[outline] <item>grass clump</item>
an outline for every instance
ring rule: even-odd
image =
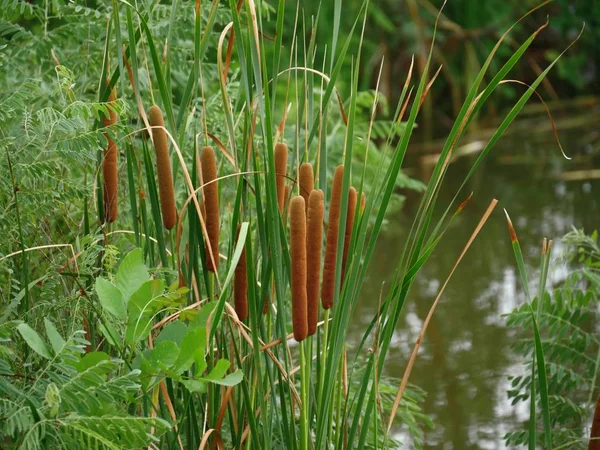
[[[115,439],[125,439],[124,448],[280,448],[299,449],[389,447],[396,445],[391,432],[397,410],[419,446],[418,413],[422,395],[412,396],[408,369],[389,410],[379,409],[385,363],[413,283],[462,208],[451,214],[461,190],[438,219],[436,204],[452,152],[474,117],[535,39],[537,31],[490,77],[487,71],[506,33],[474,79],[421,200],[388,291],[381,298],[356,348],[346,347],[350,323],[394,195],[423,100],[430,90],[431,53],[423,62],[419,78],[409,71],[395,115],[372,136],[380,97],[377,90],[369,96],[372,119],[360,124],[358,82],[362,48],[351,45],[367,18],[369,2],[364,2],[347,39],[338,39],[342,2],[337,0],[334,17],[315,17],[311,34],[284,26],[293,11],[281,0],[273,13],[265,2],[112,3],[88,9],[56,3],[65,22],[104,45],[88,61],[103,61],[98,67],[74,66],[88,77],[81,90],[67,69],[57,67],[60,111],[40,105],[26,140],[17,117],[30,117],[29,95],[2,97],[0,115],[12,110],[7,160],[23,157],[33,144],[38,149],[50,142],[57,156],[79,154],[73,150],[83,148],[86,156],[70,172],[60,160],[42,172],[61,170],[70,188],[81,184],[86,188],[70,197],[79,209],[64,213],[70,223],[82,223],[62,245],[70,246],[73,255],[56,254],[49,266],[29,267],[25,252],[38,250],[20,219],[21,194],[17,195],[20,173],[2,178],[2,190],[11,193],[15,226],[6,255],[20,256],[3,277],[10,295],[0,323],[2,373],[18,374],[0,385],[0,418],[19,416],[0,432],[8,447],[56,448],[56,430],[71,425],[71,433],[60,434],[84,447],[115,448]],[[552,64],[531,83],[474,161],[465,184],[541,82]],[[105,156],[100,115],[116,85],[123,97],[108,106],[118,112],[118,145]],[[102,183],[115,184],[128,195],[119,217],[100,214]],[[334,23],[332,47],[321,60],[315,60],[319,28]],[[102,176],[101,164],[121,150],[127,177],[114,178],[116,164]],[[99,402],[70,403],[64,395],[75,384]],[[45,9],[36,9],[46,39],[60,36]],[[154,166],[145,134],[144,111],[148,109],[156,162]],[[341,72],[349,70],[347,92],[338,91]],[[297,186],[288,182],[288,154],[295,154],[289,172],[297,175]],[[45,135],[55,125],[72,140]],[[76,18],[100,15],[82,29]],[[110,213],[117,190],[104,196]],[[457,265],[494,207],[473,233]],[[329,209],[324,252],[323,227],[326,204]],[[378,142],[388,142],[389,149],[377,152]],[[319,292],[324,314],[319,327]],[[94,219],[93,202],[98,199],[98,214]],[[36,296],[35,309],[26,302]],[[357,160],[368,165],[357,171]]]

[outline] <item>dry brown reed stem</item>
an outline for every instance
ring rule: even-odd
[[[301,164],[299,170],[298,178],[300,194],[305,199],[305,205],[308,211],[309,201],[309,197],[314,188],[314,177],[313,168],[310,163],[304,162],[306,163]]]
[[[207,146],[202,149],[201,156],[201,168],[203,184],[204,202],[204,213],[206,216],[207,243],[206,248],[206,264],[209,271],[216,272],[219,264],[219,243],[220,223],[219,210],[218,185],[216,181],[217,177],[217,166],[215,153],[213,147]]]
[[[344,240],[343,256],[342,261],[342,270],[341,279],[343,284],[347,267],[347,262],[353,226],[356,210],[358,197],[356,189],[350,186],[348,200],[347,216]]]
[[[240,321],[245,321],[248,316],[248,307],[247,292],[248,286],[245,247],[245,242],[244,244],[241,255],[235,270],[234,287],[234,303],[235,311]],[[241,224],[238,224],[237,228],[236,239],[237,241],[239,239],[239,235]]]
[[[171,230],[176,224],[176,210],[173,181],[168,148],[168,141],[164,125],[164,121],[162,111],[157,105],[153,105],[149,110],[149,121],[152,128],[152,136],[155,149],[157,170],[159,185],[159,193],[163,225],[167,230]]]
[[[118,215],[118,151],[116,143],[106,131],[104,135],[107,141],[107,146],[104,153],[104,158],[102,168],[103,175],[104,215],[104,220],[109,223],[113,222],[117,219]],[[109,96],[108,103],[109,116],[103,118],[103,128],[115,125],[117,121],[117,117],[116,112],[111,104],[116,100],[116,88],[114,87]]]
[[[361,200],[360,209],[361,215],[364,211],[366,206],[366,195],[364,191],[363,191],[361,195]]]
[[[588,450],[600,450],[600,395],[599,395],[596,402],[595,410],[591,427],[590,438]]]
[[[306,225],[305,204],[303,196],[294,196],[290,202],[290,236],[291,244],[290,248],[291,258],[291,278],[292,300],[292,320],[294,337],[296,341],[300,342],[306,338],[308,332],[307,313],[307,257],[306,234]]]
[[[330,203],[330,207],[326,240],[326,245],[323,274],[322,289],[321,291],[322,305],[324,309],[329,309],[333,306],[333,302],[335,293],[335,280],[337,253],[340,212],[341,206],[342,186],[343,182],[344,166],[340,165],[335,170],[333,179]]]
[[[308,331],[309,336],[315,334],[317,328],[319,303],[321,263],[322,242],[324,211],[324,196],[322,190],[312,190],[309,197],[307,211],[307,275],[307,309]]]
[[[285,190],[286,172],[288,153],[287,145],[283,143],[278,143],[275,147],[274,154],[276,177],[277,199],[280,213],[283,212],[285,204]]]

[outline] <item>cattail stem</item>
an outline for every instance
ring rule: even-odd
[[[308,202],[307,229],[307,301],[308,335],[314,335],[317,329],[319,302],[320,282],[322,242],[324,211],[324,196],[322,190],[313,190],[310,194]]]
[[[204,204],[206,219],[207,238],[206,253],[206,264],[209,271],[216,272],[219,265],[219,240],[220,228],[219,205],[217,177],[217,167],[214,149],[209,146],[202,148],[201,157],[201,168],[203,184]]]
[[[152,127],[152,136],[155,149],[157,170],[159,185],[159,192],[160,202],[163,224],[166,229],[170,230],[175,226],[177,218],[177,214],[175,202],[174,189],[171,167],[168,148],[168,141],[166,132],[164,128],[164,121],[161,109],[154,104],[149,110],[149,122]]]
[[[280,213],[283,212],[285,204],[285,190],[286,172],[288,153],[287,145],[283,143],[278,143],[275,147],[274,154],[276,177],[276,187],[278,206]]]
[[[240,321],[245,321],[248,316],[248,303],[247,294],[248,284],[246,260],[245,243],[244,244],[241,255],[235,270],[234,287],[234,305],[236,313]],[[237,224],[236,241],[239,239],[239,235],[241,224]]]
[[[344,168],[341,164],[336,169],[334,173],[330,203],[329,220],[328,225],[323,275],[322,290],[321,295],[323,308],[328,309],[332,307],[335,293],[335,282],[338,240],[342,188]]]
[[[342,274],[341,278],[342,282],[344,281],[347,268],[347,262],[354,220],[356,211],[358,195],[356,190],[353,186],[349,190],[347,214],[346,226],[345,230],[343,254],[342,265]]]
[[[308,362],[306,357],[307,345],[308,341],[300,342],[300,360],[301,382],[301,398],[302,398],[300,427],[301,429],[301,444],[300,446],[301,450],[309,450],[310,445],[309,443],[310,437],[308,412],[310,407],[309,400],[309,388],[308,381],[309,377],[308,370]]]
[[[109,223],[114,222],[118,216],[118,151],[116,143],[106,131],[104,135],[107,141],[107,146],[104,153],[104,158],[102,167],[103,177],[104,213],[104,220]],[[103,122],[104,129],[117,124],[117,116],[113,104],[116,99],[116,88],[113,88],[109,96],[108,103],[109,117],[104,117]]]
[[[307,280],[306,237],[306,225],[305,206],[303,197],[299,196],[294,196],[290,202],[290,232],[291,274],[292,304],[292,316],[293,332],[295,340],[300,342],[306,338],[308,332],[307,313]]]

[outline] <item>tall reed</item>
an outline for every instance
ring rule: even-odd
[[[280,213],[284,212],[285,200],[285,191],[287,169],[288,149],[286,143],[279,143],[275,145],[274,153],[276,180],[276,188],[278,205]]]
[[[116,143],[108,132],[104,132],[104,136],[107,141],[107,146],[104,153],[104,157],[102,167],[103,182],[104,220],[109,223],[114,222],[118,216],[118,149]],[[108,99],[108,106],[109,116],[103,118],[103,126],[106,128],[117,124],[117,115],[113,105],[116,99],[116,88],[113,88]]]

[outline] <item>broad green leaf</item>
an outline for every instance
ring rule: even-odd
[[[213,383],[220,385],[227,386],[234,386],[238,384],[242,381],[244,376],[242,371],[238,369],[234,372],[220,379],[208,379]]]
[[[157,344],[152,350],[150,357],[151,358],[150,362],[155,366],[163,366],[167,368],[172,367],[178,357],[179,352],[179,348],[175,342],[169,341],[164,341]]]
[[[114,316],[121,320],[126,320],[126,305],[121,292],[117,287],[107,280],[101,277],[96,280],[96,290],[100,303],[104,309]]]
[[[44,323],[46,331],[46,334],[55,353],[55,354],[59,354],[62,350],[65,344],[65,342],[53,323],[47,318],[44,318]]]
[[[197,392],[202,393],[206,392],[206,383],[203,382],[198,380],[183,380],[182,383],[190,392]]]
[[[133,361],[132,365],[132,369],[136,369],[140,370],[145,374],[156,374],[158,371],[158,369],[152,365],[150,361],[151,359],[152,349],[146,349],[142,352],[137,354]],[[143,377],[144,379],[147,377]]]
[[[128,305],[129,317],[126,332],[125,340],[127,344],[133,344],[147,337],[152,327],[152,320],[155,314],[162,308],[166,301],[161,295],[164,291],[164,282],[159,279],[154,280],[150,280],[143,284],[132,296]]]
[[[173,367],[175,371],[180,373],[188,369],[194,363],[195,352],[201,352],[202,356],[202,359],[204,359],[206,336],[206,329],[199,327],[188,332],[181,343],[181,347],[178,358]]]
[[[198,347],[194,353],[195,370],[197,374],[201,374],[206,370],[207,366],[205,355],[205,348],[203,347]]]
[[[206,377],[203,377],[207,380],[213,381],[222,379],[225,375],[230,366],[230,362],[225,359],[220,359]]]
[[[98,322],[97,326],[102,335],[104,336],[111,345],[116,346],[118,342],[117,340],[120,336],[116,329],[110,323],[106,322]]]
[[[149,280],[148,270],[143,261],[143,253],[142,249],[135,249],[128,254],[123,260],[120,265],[117,272],[115,282],[117,287],[121,292],[126,306],[130,298],[143,284]]]
[[[155,341],[155,344],[165,341],[170,341],[174,342],[180,346],[188,330],[186,324],[178,320],[168,324],[164,327]]]
[[[17,328],[17,329],[30,348],[43,357],[47,359],[52,359],[49,349],[47,345],[42,339],[39,334],[26,323],[21,323]]]
[[[191,322],[189,326],[193,328],[198,327],[206,327],[210,315],[213,311],[216,306],[217,306],[217,302],[213,301],[205,304],[198,310],[192,310],[197,312],[197,314]]]
[[[109,360],[110,356],[104,352],[92,352],[87,354],[76,363],[72,364],[80,374],[85,371],[91,367],[95,366],[102,361]]]

